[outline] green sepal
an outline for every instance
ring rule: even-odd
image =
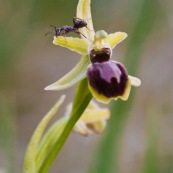
[[[91,8],[90,6],[91,0],[79,0],[77,8],[77,12],[76,16],[81,19],[85,20],[87,23],[87,28],[85,27],[78,30],[87,37],[90,41],[94,41],[94,37],[95,33],[94,31],[92,19],[91,12]],[[86,38],[81,35],[83,39],[86,39],[84,40],[88,41]]]
[[[53,44],[61,46],[69,49],[78,53],[82,55],[87,55],[88,53],[88,48],[89,44],[88,42],[84,40],[79,38],[67,37],[60,36],[56,37],[54,36]]]
[[[89,61],[89,57],[87,56],[83,56],[82,58],[76,66],[68,73],[63,77],[56,82],[46,87],[45,90],[61,90],[66,89],[72,86],[81,80],[86,77],[87,68],[90,62]]]
[[[106,43],[107,41],[112,49],[118,44],[124,40],[127,36],[128,35],[124,32],[114,32],[116,33],[109,34],[105,40],[106,40]]]

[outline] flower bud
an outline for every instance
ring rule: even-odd
[[[94,37],[96,41],[101,39],[105,39],[108,35],[104,30],[100,30],[96,32]]]

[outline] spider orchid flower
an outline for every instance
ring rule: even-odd
[[[88,80],[88,86],[94,98],[98,101],[104,103],[109,103],[113,99],[115,100],[119,98],[123,100],[127,100],[132,86],[140,86],[141,82],[138,78],[128,75],[128,73],[124,66],[119,62],[111,60],[112,55],[112,51],[116,46],[118,44],[124,40],[128,35],[124,32],[116,32],[108,35],[105,31],[102,30],[95,32],[93,26],[90,5],[90,0],[79,0],[76,17],[83,20],[87,19],[87,27],[79,29],[82,39],[78,38],[58,36],[58,37],[54,36],[53,44],[61,46],[69,49],[78,53],[82,55],[80,60],[76,66],[68,73],[63,77],[56,82],[46,87],[45,90],[51,90],[53,91],[66,89],[74,85],[82,79],[87,78]]]

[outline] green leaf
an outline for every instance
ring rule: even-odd
[[[91,1],[89,0],[79,0],[77,8],[77,12],[76,16],[81,19],[85,20],[87,23],[87,29],[86,27],[79,29],[81,33],[85,35],[89,40],[94,41],[94,36],[95,34],[93,26],[92,18],[91,13],[91,9],[90,5]],[[85,37],[82,36],[82,38],[87,40],[88,41]]]
[[[37,171],[39,170],[42,165],[42,164],[44,160],[48,155],[48,154],[50,151],[52,147],[58,139],[60,136],[67,122],[69,117],[65,116],[63,116],[63,117],[55,122],[49,129],[43,137],[43,138],[40,143],[37,151],[36,161]]]
[[[36,162],[37,148],[39,144],[41,138],[44,131],[47,126],[47,125],[51,119],[55,114],[57,111],[59,107],[63,102],[65,98],[65,96],[63,95],[54,106],[46,115],[39,124],[33,134],[30,141],[28,146],[26,152],[24,160],[24,173],[36,173]]]
[[[83,55],[87,55],[88,53],[88,49],[89,43],[86,41],[82,39],[70,37],[57,36],[59,37],[54,37],[53,44],[68,48],[69,49]]]
[[[109,43],[111,48],[113,49],[116,45],[123,41],[127,36],[128,35],[124,32],[114,32],[116,33],[109,34],[105,40]]]
[[[66,89],[72,86],[81,80],[86,77],[87,68],[90,62],[89,61],[89,57],[87,56],[83,56],[79,63],[68,73],[63,77],[56,82],[46,87],[45,90],[61,90]]]

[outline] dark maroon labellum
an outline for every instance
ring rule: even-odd
[[[99,63],[93,63],[88,69],[88,70],[87,74],[90,86],[99,94],[103,95],[108,98],[114,97],[121,96],[123,95],[126,89],[127,84],[128,80],[128,76],[126,70],[123,65],[115,61],[112,61],[110,60],[105,62]]]
[[[90,52],[90,57],[91,63],[94,63],[99,62],[100,63],[110,60],[111,51],[110,48],[103,48],[100,50],[96,50],[92,49]]]

